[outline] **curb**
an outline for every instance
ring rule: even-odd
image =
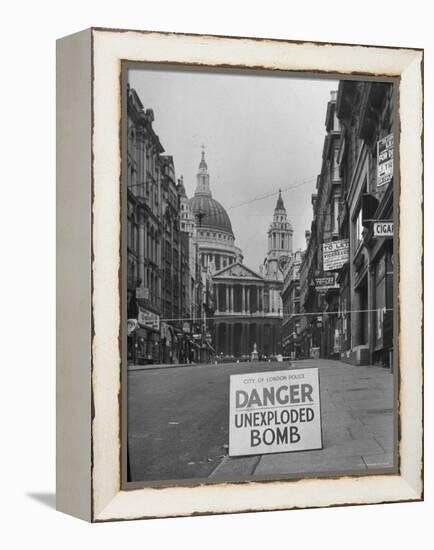
[[[215,366],[213,363],[199,363],[193,364],[167,364],[135,365],[131,365],[127,367],[127,371],[130,372],[149,370],[169,369],[174,368],[202,367]]]

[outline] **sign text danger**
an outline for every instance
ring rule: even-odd
[[[281,452],[321,448],[320,401],[318,379],[318,369],[311,368],[295,371],[282,371],[237,375],[230,376],[230,422],[229,455],[234,456]]]

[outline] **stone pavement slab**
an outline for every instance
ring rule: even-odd
[[[343,457],[336,458],[332,461],[326,462],[319,456],[306,460],[289,461],[288,456],[276,455],[268,455],[267,459],[273,456],[274,460],[261,461],[255,470],[255,475],[267,475],[313,473],[312,474],[327,472],[335,472],[364,471],[368,468],[361,456]]]
[[[365,426],[367,425],[362,425],[350,427],[348,429],[352,438],[355,439],[360,439],[364,438],[375,437],[378,441],[378,437],[390,435],[390,426],[388,422],[383,424]]]
[[[224,459],[210,475],[209,477],[217,479],[220,478],[236,477],[249,476],[253,474],[260,459],[260,457],[255,455],[256,456],[244,457],[235,457],[231,458],[227,456]]]
[[[372,469],[387,468],[393,466],[393,453],[379,453],[381,454],[367,455],[363,455],[362,457],[368,469]]]
[[[388,434],[387,436],[381,437],[375,437],[375,439],[380,445],[384,451],[388,452],[392,452],[394,443],[393,438]]]

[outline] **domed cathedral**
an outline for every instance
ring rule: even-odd
[[[205,152],[203,149],[197,177],[197,183],[194,196],[189,201],[189,209],[196,223],[196,237],[202,266],[209,269],[213,272],[218,271],[236,262],[242,262],[243,258],[241,250],[235,246],[235,240],[230,219],[224,207],[216,200],[212,196],[210,185],[210,176],[205,158]]]
[[[280,190],[279,195],[268,237],[268,254],[259,274],[239,261],[215,271],[213,278],[215,300],[214,323],[214,339],[216,356],[222,361],[233,358],[250,359],[266,359],[281,352],[281,343],[280,335],[283,313],[280,293],[283,279],[283,270],[292,252],[292,237],[293,231],[287,217]]]

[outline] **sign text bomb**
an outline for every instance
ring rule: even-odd
[[[373,223],[373,231],[374,237],[393,237],[393,230],[394,226],[393,222],[383,221],[378,221]]]
[[[292,371],[280,371],[235,375],[230,376],[230,415],[229,438],[229,456],[236,456],[315,449],[322,448],[321,435],[320,402],[318,372],[317,367]]]

